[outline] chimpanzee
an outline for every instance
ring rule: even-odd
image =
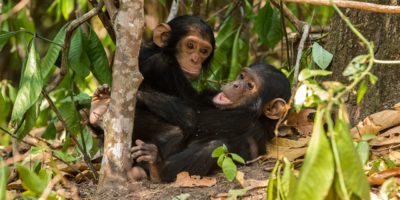
[[[211,152],[220,145],[225,144],[231,152],[237,153],[247,160],[252,159],[266,152],[265,144],[273,135],[274,128],[278,119],[282,116],[286,108],[286,103],[291,95],[289,82],[285,75],[271,65],[265,64],[254,64],[248,68],[244,68],[238,76],[236,80],[222,87],[222,91],[212,99],[216,107],[197,112],[184,104],[178,98],[155,92],[138,92],[137,100],[142,102],[153,112],[165,119],[180,126],[187,124],[193,124],[192,129],[182,129],[184,136],[181,141],[175,141],[179,147],[169,146],[176,149],[166,157],[163,152],[166,148],[160,148],[157,143],[144,142],[139,138],[135,138],[137,146],[131,147],[132,158],[138,162],[147,162],[152,180],[173,181],[177,174],[182,171],[187,171],[191,174],[198,175],[205,175],[217,167],[216,160],[211,157]],[[182,119],[189,121],[194,121],[181,123]],[[179,135],[179,130],[174,134]]]
[[[144,79],[139,90],[152,90],[164,93],[181,98],[188,104],[194,107],[201,105],[212,105],[210,96],[214,93],[210,90],[199,95],[191,85],[190,80],[197,78],[201,70],[207,68],[210,64],[213,54],[215,46],[215,38],[211,27],[203,20],[200,17],[186,15],[179,16],[167,23],[163,23],[154,28],[152,41],[143,44],[140,50],[139,61],[139,67]],[[89,120],[91,127],[96,134],[101,137],[103,136],[102,123],[102,115],[108,107],[109,97],[109,88],[100,86],[93,96]],[[145,108],[139,104],[136,110],[143,114],[137,114],[140,116],[146,115],[146,119],[151,119],[148,115],[153,115]],[[158,119],[154,116],[153,121],[158,123],[159,127],[163,123],[163,119]]]

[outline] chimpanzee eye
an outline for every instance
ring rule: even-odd
[[[189,49],[194,49],[194,45],[193,42],[189,42],[188,41],[187,46]]]
[[[239,79],[244,79],[244,76],[242,72],[239,76]]]
[[[247,84],[249,89],[252,90],[254,87],[255,86],[251,83],[249,83]]]
[[[200,53],[201,53],[205,55],[208,53],[208,49],[200,49]]]

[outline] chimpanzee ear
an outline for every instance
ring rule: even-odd
[[[160,47],[164,47],[166,44],[168,40],[171,29],[169,25],[165,23],[164,23],[157,25],[157,26],[153,31],[153,41],[156,45]]]
[[[267,103],[264,107],[264,113],[267,117],[271,119],[276,120],[280,119],[285,113],[287,109],[287,105],[286,101],[281,98],[276,98]]]

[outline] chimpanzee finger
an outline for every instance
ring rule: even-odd
[[[147,162],[151,162],[151,163],[156,159],[151,155],[144,155],[146,156],[141,156],[136,159],[137,162],[144,162],[142,161]]]
[[[139,150],[131,153],[131,157],[132,159],[136,159],[141,156],[149,155],[152,153],[149,151],[143,150]]]

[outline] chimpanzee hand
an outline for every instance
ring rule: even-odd
[[[150,164],[154,164],[160,161],[160,159],[158,155],[158,149],[156,145],[152,144],[144,143],[144,142],[140,140],[137,140],[135,141],[136,145],[130,149],[131,153],[131,158],[137,162],[143,162],[141,161],[147,162]]]

